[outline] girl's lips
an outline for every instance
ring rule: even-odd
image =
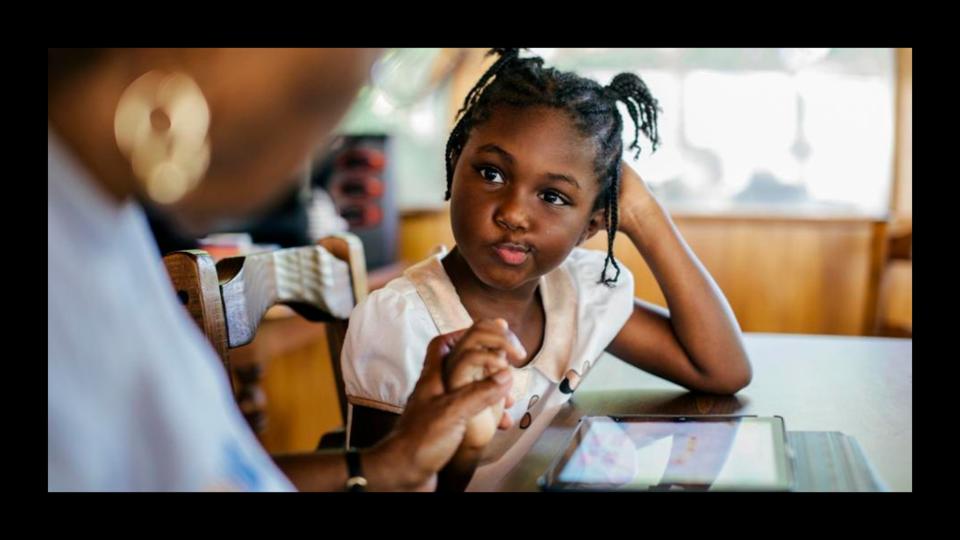
[[[504,263],[511,266],[518,266],[524,263],[528,256],[529,250],[517,245],[505,244],[500,244],[493,247],[497,254]]]

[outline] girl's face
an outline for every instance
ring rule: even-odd
[[[501,290],[512,290],[536,280],[561,264],[576,245],[593,235],[604,223],[602,210],[592,211],[600,188],[593,164],[596,150],[593,142],[579,133],[565,112],[545,107],[522,108],[502,106],[495,109],[488,120],[473,129],[456,165],[451,191],[451,212],[452,228],[458,249],[478,279],[488,286]]]

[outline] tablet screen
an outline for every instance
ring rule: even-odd
[[[786,453],[784,423],[780,417],[720,416],[690,416],[680,417],[648,416],[599,416],[583,418],[564,452],[541,480],[541,485],[547,489],[606,490],[787,490],[792,482],[792,472]]]

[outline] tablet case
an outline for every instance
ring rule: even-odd
[[[794,463],[795,488],[791,491],[804,492],[866,492],[889,491],[868,460],[855,438],[836,431],[787,431],[788,450]]]

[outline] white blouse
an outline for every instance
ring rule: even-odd
[[[499,431],[485,450],[481,462],[468,487],[468,491],[492,491],[526,453],[629,318],[633,308],[634,277],[622,264],[618,281],[612,288],[598,283],[607,254],[576,247],[559,267],[540,278],[539,288],[545,311],[545,333],[541,350],[523,368],[513,368],[513,405],[508,411],[514,422],[510,429]],[[441,253],[419,263],[360,303],[352,313],[341,359],[346,395],[351,406],[360,405],[400,414],[420,375],[428,342],[436,336],[468,327],[473,323],[441,263]]]

